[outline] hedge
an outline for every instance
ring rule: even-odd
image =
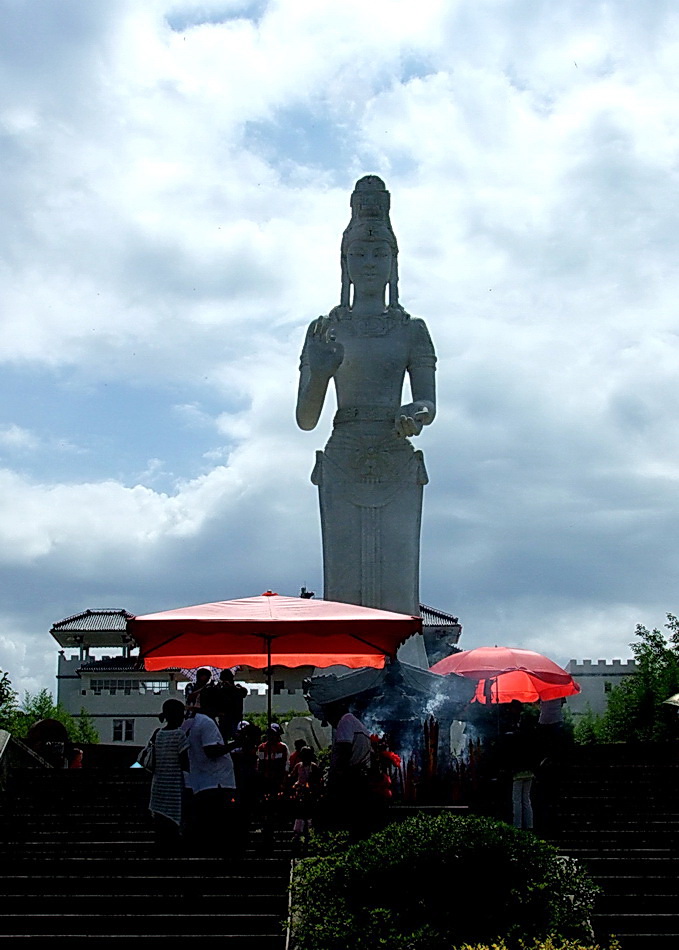
[[[575,861],[559,856],[555,848],[532,834],[491,819],[444,815],[434,817],[419,815],[389,826],[364,840],[350,845],[341,835],[317,838],[316,853],[296,864],[291,895],[294,950],[373,950],[382,946],[394,950],[451,950],[456,946],[505,940],[507,950],[518,950],[521,938],[533,939],[555,934],[593,944],[589,918],[598,889]]]

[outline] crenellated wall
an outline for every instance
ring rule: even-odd
[[[568,697],[567,704],[569,710],[576,716],[586,712],[588,707],[598,715],[605,711],[609,694],[612,688],[618,685],[626,677],[635,674],[637,664],[634,659],[621,660],[616,658],[611,660],[600,659],[596,661],[585,659],[580,662],[572,658],[566,667],[581,688],[581,692],[577,696]]]

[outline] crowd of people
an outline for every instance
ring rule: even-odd
[[[293,851],[303,852],[317,817],[328,826],[343,827],[360,836],[390,797],[387,761],[382,757],[379,742],[344,706],[336,704],[327,710],[327,720],[335,728],[330,760],[325,770],[318,762],[316,753],[302,738],[295,741],[292,751],[284,741],[281,726],[273,721],[265,731],[243,717],[244,688],[235,682],[232,670],[223,670],[216,682],[210,670],[200,669],[186,691],[185,702],[172,698],[163,703],[160,725],[139,757],[139,762],[152,772],[150,805],[159,849],[185,849],[197,854],[236,855],[244,850],[256,817],[264,848],[272,846],[275,827],[289,820],[293,831]]]
[[[153,772],[150,802],[159,848],[184,847],[196,853],[235,855],[244,851],[255,818],[263,847],[272,847],[275,828],[291,822],[294,851],[303,853],[313,826],[347,830],[355,840],[380,827],[392,797],[392,776],[397,775],[401,762],[382,739],[372,734],[342,701],[325,707],[325,719],[333,728],[332,747],[323,768],[314,750],[300,737],[291,750],[284,740],[281,726],[273,721],[265,731],[243,717],[243,701],[247,691],[235,681],[232,670],[223,670],[216,681],[209,670],[201,669],[186,690],[185,703],[175,698],[165,701],[160,718],[163,725],[156,730],[138,760]],[[507,778],[511,787],[510,819],[517,828],[533,829],[533,786],[538,776],[545,819],[555,792],[550,786],[563,743],[563,700],[542,702],[539,719],[523,713],[522,704],[516,701],[498,709],[498,730],[487,754],[487,789],[504,787]],[[505,805],[489,808],[503,818]]]

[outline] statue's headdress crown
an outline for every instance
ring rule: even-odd
[[[390,306],[398,306],[398,280],[397,261],[398,247],[390,219],[390,194],[381,178],[375,175],[367,175],[357,181],[350,201],[352,213],[350,221],[343,234],[341,248],[342,285],[341,298],[341,306],[347,307],[349,303],[350,287],[346,262],[346,256],[349,245],[355,240],[384,241],[390,245],[393,256],[392,273],[389,283],[389,296]]]
[[[373,240],[385,240],[392,245],[395,254],[397,251],[396,241],[390,221],[390,194],[387,190],[384,183],[378,176],[369,175],[357,180],[350,202],[352,213],[351,219],[343,235],[342,246],[343,253],[351,241],[356,239]]]
[[[352,218],[363,219],[380,219],[389,222],[390,195],[386,188],[384,183],[378,176],[368,175],[357,181],[350,202],[352,210]]]

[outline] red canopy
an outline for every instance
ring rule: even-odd
[[[322,667],[341,665],[353,668],[384,666],[385,655],[395,655],[398,646],[412,634],[422,632],[422,621],[418,617],[343,603],[306,598],[288,597],[268,592],[260,596],[198,605],[134,617],[127,625],[127,631],[139,645],[146,669],[152,671],[175,667],[194,668],[197,664],[224,668],[242,664],[262,669],[270,665],[294,667],[307,664]]]
[[[539,699],[545,700],[561,698],[579,693],[581,689],[569,673],[545,656],[536,652],[519,648],[501,647],[481,647],[466,651],[460,652],[444,658],[431,667],[431,671],[440,674],[455,673],[479,682],[473,701],[484,703],[506,703],[515,699],[521,702],[533,702]]]

